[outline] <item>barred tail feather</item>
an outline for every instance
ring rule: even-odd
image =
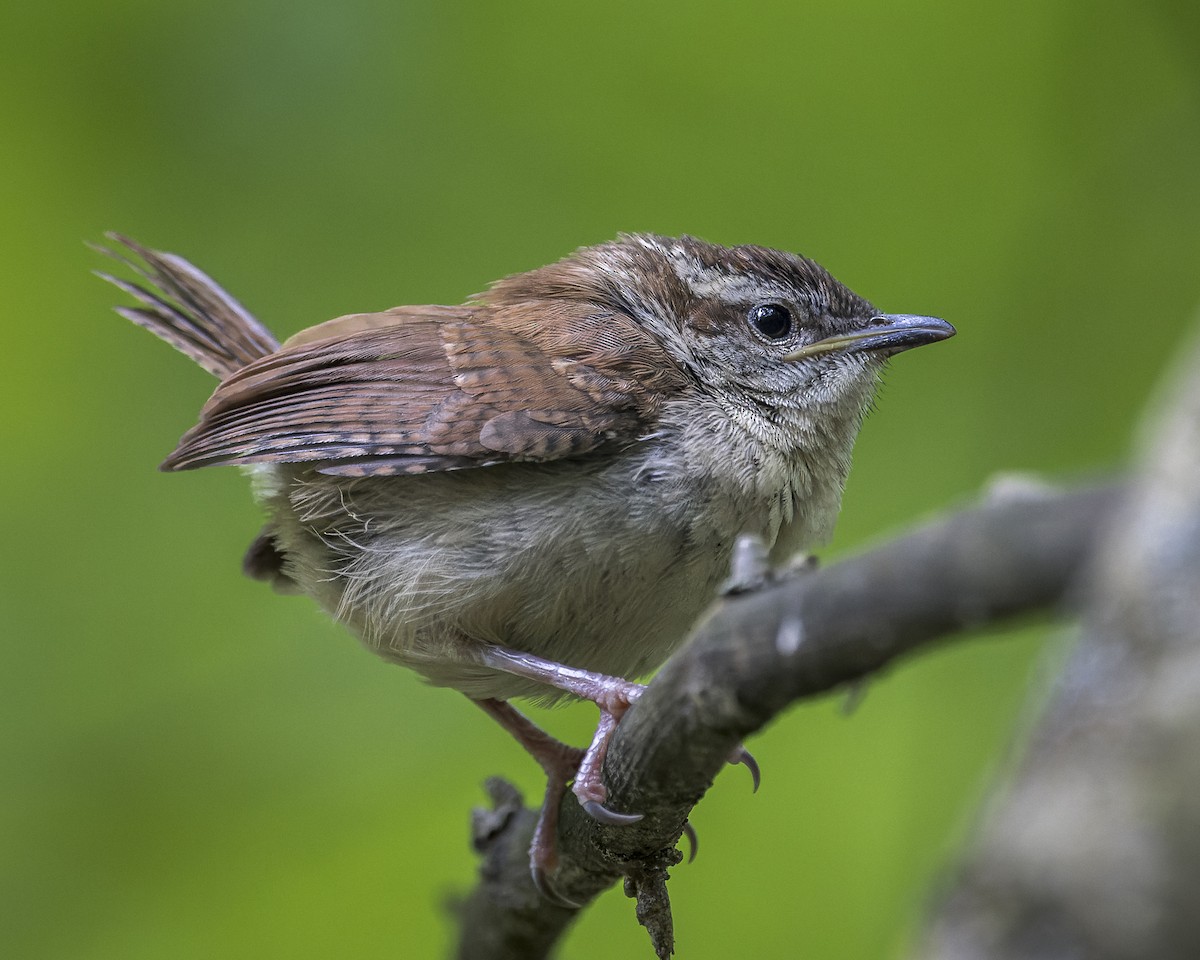
[[[97,270],[97,275],[134,297],[141,306],[114,308],[118,314],[147,329],[192,359],[221,380],[253,361],[276,351],[280,344],[269,331],[213,280],[186,260],[173,254],[154,251],[116,233],[106,233],[106,238],[125,251],[94,245],[94,249],[128,267],[146,282],[146,287]]]

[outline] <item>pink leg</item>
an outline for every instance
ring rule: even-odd
[[[552,737],[505,701],[487,699],[474,701],[511,734],[541,766],[547,777],[547,786],[530,846],[530,869],[535,884],[545,898],[564,906],[580,906],[559,895],[547,878],[557,869],[558,859],[556,838],[559,806],[568,783],[575,776],[585,752],[569,746]]]
[[[474,701],[513,735],[537,761],[548,775],[546,792],[530,848],[531,871],[536,887],[550,900],[564,906],[578,906],[557,893],[547,879],[558,864],[556,837],[559,805],[567,784],[574,778],[572,789],[584,810],[601,823],[624,825],[639,821],[643,815],[616,813],[604,805],[608,795],[602,779],[602,768],[611,738],[623,714],[645,689],[641,685],[626,680],[570,667],[533,655],[493,645],[472,649],[470,659],[496,670],[537,681],[595,703],[601,712],[595,734],[586,752],[573,748],[548,735],[505,701],[490,699]],[[730,755],[729,762],[748,766],[756,792],[760,781],[758,762],[742,746]],[[690,826],[685,829],[692,842],[694,857],[696,836]]]
[[[575,777],[572,789],[586,811],[600,822],[621,825],[637,822],[643,815],[617,813],[603,806],[608,794],[602,780],[602,767],[609,743],[619,721],[632,702],[638,698],[644,689],[641,685],[622,679],[566,666],[543,658],[497,646],[488,646],[481,651],[480,659],[483,664],[511,674],[542,682],[595,703],[600,711],[600,719],[591,743],[584,754]]]

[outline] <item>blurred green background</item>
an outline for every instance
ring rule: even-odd
[[[1200,289],[1200,34],[1193,4],[1181,2],[839,3],[343,3],[113,0],[5,5],[0,17],[0,240],[5,358],[0,523],[0,953],[23,958],[439,957],[451,941],[444,903],[472,881],[466,817],[485,775],[503,773],[537,795],[535,766],[467,701],[375,660],[301,599],[279,598],[238,572],[259,518],[236,471],[154,472],[213,386],[205,373],[108,311],[117,296],[87,272],[100,263],[81,243],[113,228],[195,260],[282,335],[341,313],[415,302],[455,303],[492,280],[626,230],[693,233],[718,242],[755,242],[805,252],[888,311],[940,313],[959,326],[957,340],[899,358],[861,438],[833,557],[976,493],[994,472],[1021,469],[1067,478],[1122,465],[1144,400],[1186,328]],[[1023,703],[1058,635],[1034,628],[929,655],[878,682],[849,719],[834,698],[794,710],[751,744],[766,774],[755,798],[742,770],[724,773],[693,817],[704,851],[672,879],[681,957],[880,958],[900,952],[929,888],[964,835],[987,780],[1008,755]],[[563,950],[572,959],[648,956],[631,904],[614,890],[581,919]],[[594,715],[581,705],[544,718],[563,736],[584,739]]]

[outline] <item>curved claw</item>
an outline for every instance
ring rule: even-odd
[[[643,814],[625,814],[612,811],[597,801],[589,800],[581,803],[582,807],[587,814],[597,821],[603,824],[618,826],[630,825],[643,819]]]
[[[753,756],[743,747],[739,747],[732,756],[729,762],[735,764],[742,764],[747,767],[752,777],[752,792],[757,792],[761,784],[761,773],[759,765]]]
[[[570,909],[581,909],[583,905],[571,900],[560,893],[553,885],[546,871],[541,866],[531,866],[531,875],[535,887],[543,898],[554,905]]]
[[[683,823],[683,836],[687,838],[689,845],[689,853],[687,861],[689,864],[695,861],[699,847],[698,835],[688,820]]]

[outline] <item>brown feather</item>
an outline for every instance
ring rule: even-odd
[[[216,376],[225,377],[242,367],[278,349],[278,343],[271,333],[213,280],[186,260],[176,255],[151,250],[119,234],[109,233],[105,236],[115,244],[122,246],[141,262],[115,250],[95,245],[95,249],[131,269],[147,282],[150,289],[100,271],[96,274],[128,293],[143,304],[137,308],[116,308],[119,314],[154,333]]]
[[[403,307],[379,313],[344,316],[299,334],[274,353],[235,371],[222,383],[163,467],[174,471],[218,463],[311,462],[323,473],[351,476],[384,475],[450,470],[516,460],[543,461],[585,454],[603,445],[633,441],[653,421],[665,393],[682,385],[683,374],[661,346],[634,322],[594,303],[539,298],[517,306]]]

